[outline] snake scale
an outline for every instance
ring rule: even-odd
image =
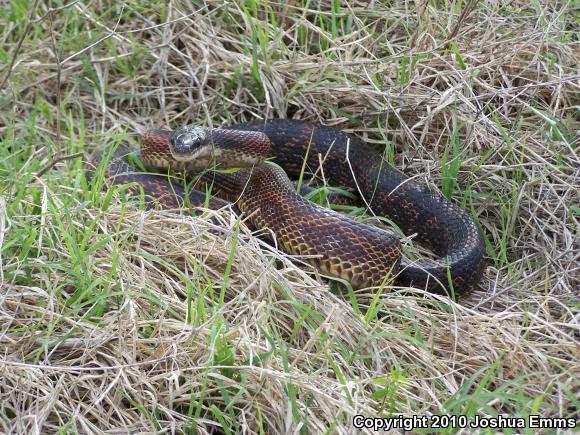
[[[202,180],[224,199],[212,197],[207,203],[205,192],[187,191],[181,186],[169,183],[166,176],[140,173],[120,152],[111,159],[106,170],[109,180],[116,184],[135,182],[146,195],[154,197],[164,208],[176,208],[187,202],[193,206],[207,206],[218,209],[232,200],[255,227],[269,229],[283,249],[291,254],[304,255],[307,261],[324,273],[347,280],[356,288],[381,285],[393,277],[398,285],[422,288],[438,293],[453,287],[454,293],[463,293],[477,286],[485,268],[483,235],[469,214],[442,196],[411,180],[399,171],[384,162],[381,153],[369,144],[356,137],[327,126],[289,119],[272,119],[239,124],[230,128],[212,130],[187,127],[174,131],[153,130],[143,134],[141,141],[141,160],[151,169],[197,170],[211,167],[223,157],[234,162],[232,166],[248,166],[236,172],[206,171]],[[416,240],[433,251],[438,258],[413,261],[401,258],[401,242],[391,233],[373,226],[357,222],[331,210],[315,205],[298,194],[287,176],[298,177],[305,166],[309,170],[320,168],[328,185],[344,187],[359,197],[358,204],[368,206],[372,213],[393,220],[406,235],[416,234]],[[260,163],[265,157],[271,157],[276,164]]]

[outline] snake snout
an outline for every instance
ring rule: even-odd
[[[211,145],[211,135],[207,128],[196,126],[185,126],[174,131],[170,138],[170,150],[173,157],[179,161],[190,161],[196,159],[200,153],[202,153],[206,145]]]

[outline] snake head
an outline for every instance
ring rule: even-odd
[[[170,138],[170,148],[172,156],[179,161],[191,161],[208,154],[212,147],[211,135],[209,129],[204,127],[190,125],[190,126],[181,127],[174,131]]]

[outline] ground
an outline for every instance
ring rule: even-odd
[[[345,433],[355,430],[354,416],[379,417],[452,415],[489,420],[495,416],[579,418],[579,214],[578,101],[579,81],[578,18],[570,1],[496,1],[340,2],[202,1],[136,2],[10,0],[0,10],[0,373],[0,433],[104,432]],[[489,265],[478,289],[460,300],[399,287],[353,291],[332,283],[255,236],[228,209],[192,216],[186,212],[149,209],[129,198],[122,186],[103,192],[101,180],[87,181],[88,162],[95,151],[120,144],[135,144],[139,133],[156,126],[172,128],[189,123],[223,126],[254,118],[289,117],[320,122],[354,133],[384,150],[386,160],[469,211],[484,233]]]

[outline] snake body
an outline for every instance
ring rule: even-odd
[[[477,285],[485,267],[483,237],[473,219],[463,210],[439,194],[432,192],[384,162],[380,152],[360,139],[330,127],[287,119],[274,119],[266,121],[243,123],[227,129],[211,130],[211,147],[197,156],[197,163],[178,162],[171,153],[171,143],[180,134],[164,130],[155,130],[142,135],[141,158],[148,167],[164,169],[169,165],[178,170],[210,166],[224,152],[238,153],[237,161],[269,157],[283,168],[265,163],[233,173],[211,172],[203,178],[224,198],[234,202],[255,226],[271,230],[284,250],[292,254],[307,256],[307,260],[324,273],[346,279],[356,288],[381,285],[394,276],[397,284],[427,289],[436,293],[452,286],[455,292],[465,292]],[[344,187],[358,195],[360,204],[369,207],[374,214],[392,219],[407,235],[415,234],[418,242],[432,250],[439,257],[411,262],[401,257],[401,243],[390,233],[379,228],[353,221],[336,212],[317,206],[299,195],[287,176],[298,177],[305,166],[313,170],[320,167],[327,184]],[[181,187],[171,187],[162,176],[135,173],[125,160],[112,160],[108,170],[115,183],[137,182],[147,194],[158,198],[165,207],[177,207],[188,195]],[[193,191],[187,199],[193,206],[205,204],[205,194]],[[209,206],[217,209],[225,204],[219,199],[212,199]]]

